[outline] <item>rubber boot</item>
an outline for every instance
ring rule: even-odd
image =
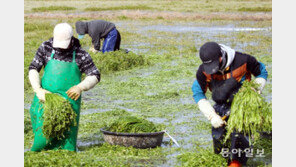
[[[228,167],[242,167],[242,166],[237,160],[233,160],[229,165]]]

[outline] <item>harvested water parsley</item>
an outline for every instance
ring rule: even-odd
[[[151,122],[147,120],[143,119],[133,116],[122,116],[124,117],[120,117],[112,123],[110,127],[109,126],[106,130],[113,132],[130,133],[146,133],[157,132],[159,131],[155,125]]]
[[[66,132],[70,131],[70,126],[74,125],[75,126],[77,124],[76,119],[76,115],[77,115],[72,108],[70,102],[58,94],[48,93],[49,94],[45,94],[45,98],[43,118],[44,120],[43,124],[42,129],[44,135],[47,139],[52,138],[62,139],[66,137],[65,136]]]
[[[232,132],[237,132],[245,134],[243,135],[248,135],[253,136],[254,141],[258,140],[260,136],[260,132],[272,132],[272,118],[271,103],[266,102],[264,98],[253,89],[258,89],[258,85],[252,81],[250,82],[244,82],[238,93],[235,94],[232,104],[231,109],[231,114],[228,121],[226,126],[227,132],[224,143],[228,139],[229,139]]]

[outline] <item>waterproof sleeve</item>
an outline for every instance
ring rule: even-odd
[[[266,81],[267,79],[268,74],[264,64],[256,60],[256,58],[252,56],[249,56],[247,60],[247,70],[251,72],[256,78],[259,78],[260,77],[265,79]]]
[[[193,84],[192,87],[193,97],[196,103],[197,103],[202,99],[206,99],[206,98],[205,94],[207,90],[208,84],[206,81],[206,77],[203,72],[203,68],[201,65],[197,71],[196,75],[196,79]]]
[[[98,82],[98,80],[96,76],[92,75],[93,76],[89,76],[85,77],[85,79],[77,85],[81,90],[86,91],[93,88]]]
[[[268,74],[268,73],[265,66],[262,62],[258,62],[260,63],[260,73],[261,71],[260,75],[256,76],[256,78],[265,78],[263,79],[267,80]]]
[[[196,79],[193,83],[192,87],[193,97],[195,102],[197,103],[202,99],[206,99],[206,97],[197,80]]]
[[[42,43],[38,49],[36,53],[34,58],[29,67],[29,70],[35,69],[36,70],[39,72],[41,72],[39,71],[43,68],[41,67],[45,64],[46,52],[45,54],[44,44]]]
[[[85,52],[83,57],[84,57],[81,64],[79,68],[81,72],[86,74],[88,76],[96,76],[97,80],[100,81],[100,73],[96,66],[95,65],[90,55],[86,52]]]

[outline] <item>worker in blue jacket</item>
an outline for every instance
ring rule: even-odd
[[[268,74],[264,64],[256,60],[256,58],[250,55],[236,51],[225,45],[214,42],[208,42],[201,46],[199,53],[202,63],[199,67],[196,74],[196,79],[192,86],[193,97],[203,115],[212,123],[212,133],[214,150],[216,154],[221,153],[222,149],[228,147],[223,142],[226,133],[225,124],[228,119],[222,120],[223,115],[229,115],[230,109],[234,94],[238,91],[244,81],[251,81],[251,75],[255,76],[255,82],[260,85],[259,90],[260,94],[265,85]],[[231,146],[229,151],[230,155],[228,160],[229,166],[236,166],[245,165],[247,161],[244,151],[240,154],[234,154],[231,152],[242,151],[250,147],[249,144],[248,137],[237,133],[233,133],[231,139]],[[213,107],[205,96],[205,94],[208,88],[212,93],[212,98],[215,103]]]

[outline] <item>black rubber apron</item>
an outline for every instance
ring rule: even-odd
[[[246,164],[247,160],[247,158],[243,152],[245,149],[250,147],[249,144],[248,137],[238,133],[234,133],[231,135],[231,139],[225,144],[223,144],[226,132],[225,126],[218,128],[216,128],[212,127],[212,133],[214,150],[216,154],[219,154],[222,150],[223,148],[229,151],[230,155],[229,157],[228,155],[228,161],[232,160],[234,159],[238,161],[242,164]],[[232,67],[230,67],[231,73],[230,71],[231,76],[229,79],[223,80],[216,80],[212,79],[210,84],[212,91],[212,98],[217,103],[213,106],[217,114],[223,117],[230,109],[234,94],[238,91],[241,86],[241,82],[240,84],[233,76],[232,69]],[[241,155],[231,153],[234,149],[238,150],[242,150]],[[231,147],[227,146],[230,141],[230,143]],[[228,118],[224,121],[228,122]]]

